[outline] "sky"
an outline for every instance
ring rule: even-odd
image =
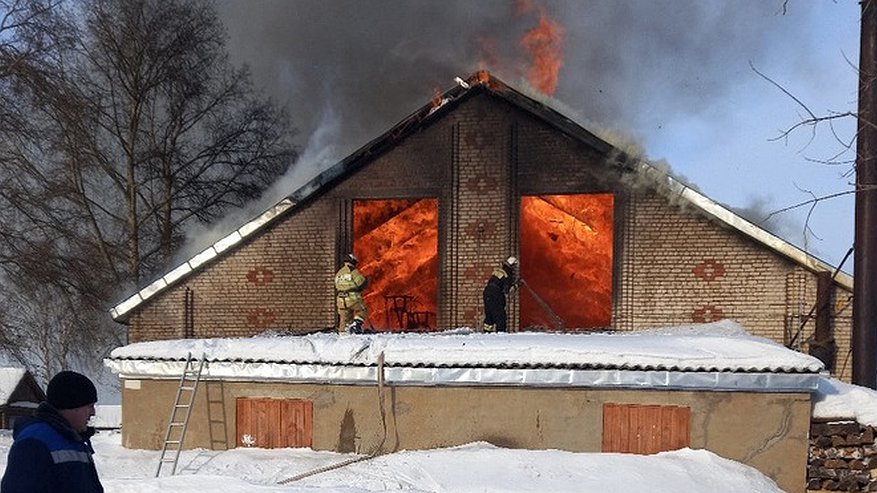
[[[626,491],[648,491],[658,493],[732,492],[781,493],[774,482],[751,467],[721,457],[707,450],[684,449],[646,456],[608,453],[575,453],[556,450],[517,450],[500,448],[481,441],[455,447],[420,451],[404,451],[376,457],[301,449],[238,448],[226,451],[188,450],[181,453],[176,477],[154,478],[159,451],[123,449],[119,432],[102,431],[93,439],[96,463],[107,493],[199,492],[203,491],[345,493],[397,491],[448,493],[475,491],[485,493],[550,491],[554,492],[619,491],[620,480]],[[625,362],[650,361],[657,357],[670,357],[666,350],[653,344],[655,335],[667,339],[679,337],[690,353],[678,357],[683,361],[712,359],[712,366],[735,366],[755,351],[766,366],[777,368],[789,365],[787,358],[795,358],[796,365],[806,365],[808,357],[769,341],[748,335],[740,326],[727,320],[710,324],[655,329],[651,334],[621,336],[619,347],[625,347]],[[864,425],[877,426],[877,391],[821,376],[814,391],[813,416],[837,421],[854,419]],[[322,355],[342,359],[351,357],[348,350],[358,342],[370,340],[365,336],[347,336],[339,351],[338,336],[323,335],[293,338],[308,342],[289,349],[277,348],[265,357]],[[483,341],[498,334],[471,336],[473,346],[486,348],[496,356],[504,352],[510,361],[521,361],[522,353],[517,353],[513,337],[495,337],[491,345]],[[116,356],[155,355],[165,357],[175,356],[172,343],[137,343],[117,350]],[[253,339],[201,341],[202,348],[215,344],[215,356],[227,356],[256,349],[259,343]],[[406,338],[394,337],[397,349],[424,352],[416,337]],[[0,471],[4,470],[11,438],[7,430],[0,432]],[[581,341],[595,340],[598,349],[590,357],[613,353],[602,338],[582,334]],[[422,358],[454,358],[440,342],[430,354],[420,354]],[[460,333],[427,336],[432,339],[456,340]],[[585,344],[567,344],[572,354],[580,353]],[[725,344],[723,350],[709,343],[710,337]],[[508,334],[527,338],[528,334]]]
[[[820,117],[856,112],[859,17],[859,3],[851,0],[788,1],[664,0],[645,1],[513,0],[291,0],[216,0],[217,11],[228,32],[228,49],[233,63],[249,66],[256,86],[288,109],[303,156],[254,209],[233,214],[225,232],[260,213],[318,173],[378,136],[455,82],[483,68],[519,90],[540,90],[547,103],[595,133],[660,165],[713,199],[835,266],[843,259],[853,241],[852,152],[855,122],[849,115],[813,126],[798,125],[811,114]],[[521,41],[547,29],[552,35],[540,45]],[[835,198],[777,213],[814,198],[847,193]],[[534,67],[555,76],[537,80]],[[852,274],[852,257],[843,268]]]

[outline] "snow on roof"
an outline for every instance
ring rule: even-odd
[[[287,198],[282,200],[258,216],[243,225],[168,272],[111,309],[111,315],[115,320],[123,316],[142,303],[191,273],[207,262],[218,257],[231,247],[241,242],[270,223],[295,204]]]
[[[19,368],[5,367],[0,369],[0,404],[7,404],[10,397],[24,376],[27,371],[23,368]]]
[[[391,369],[387,379],[397,383],[462,384],[501,384],[611,386],[649,386],[698,388],[787,390],[814,389],[823,364],[816,358],[790,350],[767,339],[751,336],[736,322],[725,320],[718,322],[625,333],[539,333],[533,332],[486,334],[464,329],[435,333],[376,334],[351,336],[324,333],[301,336],[270,335],[235,339],[191,339],[137,343],[115,349],[106,361],[107,366],[124,377],[149,376],[160,377],[179,376],[188,354],[208,360],[205,377],[339,381],[375,381],[379,358],[383,355],[385,368]]]
[[[833,378],[820,378],[818,388],[813,400],[813,417],[828,420],[853,420],[864,425],[877,426],[877,391],[861,386],[845,383]]]

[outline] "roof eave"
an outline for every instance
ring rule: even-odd
[[[397,386],[434,386],[566,388],[681,390],[759,392],[815,392],[821,374],[812,372],[720,371],[688,371],[657,369],[627,369],[613,368],[599,369],[470,367],[395,366],[383,368],[382,381]],[[348,385],[376,385],[380,370],[379,366],[329,364],[313,363],[215,361],[208,363],[201,376],[201,380],[214,380],[244,382],[269,382],[339,384]],[[168,361],[125,359],[107,359],[104,363],[122,379],[178,380],[178,375],[183,369],[184,361]]]
[[[266,227],[283,214],[296,205],[291,199],[287,198],[282,200],[269,209],[187,260],[172,269],[133,295],[116,305],[110,310],[112,318],[118,322],[125,323],[135,308],[144,302],[200,269],[229,250],[237,246]]]
[[[657,182],[661,182],[661,187],[666,189],[665,193],[671,200],[676,196],[695,206],[720,222],[755,240],[814,273],[825,272],[834,272],[835,268],[811,254],[757,226],[722,205],[681,182],[668,174],[662,172],[645,161],[640,161],[638,172],[649,175]],[[853,291],[853,277],[845,272],[838,270],[833,278],[834,282],[849,291]]]

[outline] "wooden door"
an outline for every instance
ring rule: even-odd
[[[283,447],[291,447],[296,448],[305,447],[309,448],[312,447],[313,432],[313,405],[312,401],[306,400],[281,400],[281,435],[286,437],[286,443]]]
[[[248,398],[237,398],[236,403],[236,446],[266,448],[311,447],[313,434],[313,401],[296,399]]]
[[[614,452],[644,454],[651,454],[663,451],[674,450],[690,446],[690,411],[689,407],[606,403],[603,407],[603,423],[602,452]]]

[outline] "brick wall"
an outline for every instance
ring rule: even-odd
[[[255,335],[268,329],[307,330],[330,327],[334,324],[334,306],[324,301],[333,298],[334,250],[335,231],[325,226],[337,221],[336,207],[329,201],[322,201],[303,208],[296,214],[280,221],[253,240],[243,245],[149,302],[132,319],[128,342],[177,338],[184,337],[184,299],[187,288],[192,294],[192,318],[191,337],[241,337]]]
[[[615,255],[613,328],[627,330],[733,318],[755,333],[782,342],[790,339],[816,299],[816,276],[761,245],[688,209],[672,204],[653,191],[634,182],[592,148],[536,120],[507,103],[482,95],[467,101],[350,174],[346,180],[279,221],[252,240],[144,304],[130,319],[129,341],[193,337],[249,336],[271,328],[301,332],[331,327],[335,320],[331,279],[340,255],[350,249],[351,210],[354,199],[436,197],[439,201],[439,244],[440,274],[437,322],[439,327],[476,326],[481,318],[481,289],[492,268],[505,257],[517,253],[519,197],[524,194],[615,193]],[[839,314],[834,317],[841,378],[849,379],[850,364],[843,364],[849,349],[850,309],[842,307],[849,293],[836,291],[832,305]],[[193,321],[189,335],[184,330],[186,288],[192,293]],[[509,318],[512,329],[517,328],[517,303],[512,299]],[[812,320],[797,341],[804,341],[813,331]]]
[[[815,321],[811,318],[799,333],[801,322],[807,320],[816,301],[817,275],[736,232],[706,219],[690,208],[668,206],[666,201],[650,192],[636,191],[628,196],[623,227],[620,286],[617,292],[615,328],[627,330],[694,322],[707,322],[724,318],[735,319],[752,333],[785,344],[795,340],[797,350],[808,351],[808,338],[813,334]],[[851,366],[843,362],[849,351],[851,324],[850,309],[833,301],[832,322],[838,347],[836,373],[839,378],[850,380]],[[846,300],[848,293],[835,286],[832,299]]]
[[[626,320],[619,324],[633,329],[647,326],[666,325],[675,321],[705,322],[726,318],[736,319],[745,326],[775,340],[783,341],[786,294],[786,275],[794,265],[742,236],[722,228],[688,211],[669,208],[657,197],[642,192],[631,195],[626,217],[632,224],[624,241],[623,260],[626,267],[622,290],[628,297],[623,301],[637,307]]]
[[[450,233],[449,242],[454,243],[456,304],[449,319],[450,324],[475,327],[483,315],[481,294],[486,280],[495,266],[514,252],[516,246],[512,211],[514,192],[514,165],[510,158],[511,127],[507,111],[499,110],[486,100],[480,98],[455,112],[458,150],[454,165],[456,186],[454,200],[450,207],[455,227]],[[515,327],[517,319],[514,310],[509,310],[510,327]]]

